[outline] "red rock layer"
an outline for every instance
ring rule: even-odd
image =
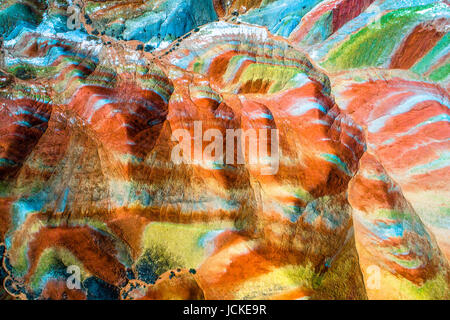
[[[444,23],[444,20],[438,21],[435,24],[431,25],[429,23],[418,25],[404,41],[391,60],[390,68],[395,69],[410,69],[416,62],[421,60],[445,35],[445,32],[437,30],[435,26]]]

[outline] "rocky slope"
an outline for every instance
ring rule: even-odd
[[[27,299],[449,299],[449,163],[448,26],[449,12],[448,2],[417,0],[395,1],[311,0],[93,1],[10,1],[0,3],[0,26],[3,36],[0,66],[0,274],[2,297]],[[195,137],[199,122],[202,130],[225,136],[228,130],[255,130],[258,143],[265,140],[261,130],[278,132],[279,160],[275,169],[263,156],[253,163],[252,145],[245,149],[243,162],[228,163],[226,157],[196,157],[198,147],[203,155],[210,143],[194,141],[183,156],[195,161],[177,164],[171,155],[180,138],[174,137],[181,129]],[[76,5],[80,13],[80,29],[71,30],[67,24],[67,9]],[[68,268],[79,267],[81,287],[67,287]],[[235,144],[246,144],[241,136]]]

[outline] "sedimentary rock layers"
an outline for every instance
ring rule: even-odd
[[[115,39],[134,40],[138,40],[148,44],[149,51],[161,46],[166,46],[174,40],[179,37],[198,26],[208,23],[217,19],[217,14],[214,9],[213,0],[193,1],[168,0],[160,1],[87,1],[83,9],[84,17],[88,26],[94,33],[104,35]]]
[[[409,298],[448,299],[449,274],[448,209],[449,96],[447,90],[447,32],[441,28],[448,18],[448,4],[435,1],[211,1],[86,1],[79,4],[81,27],[77,31],[69,28],[64,12],[75,3],[46,2],[47,7],[13,0],[1,6],[0,20],[4,33],[0,66],[0,267],[1,295],[23,299],[345,299]],[[4,17],[14,11],[18,20]]]
[[[2,126],[0,130],[1,139],[0,160],[1,163],[0,172],[2,179],[6,179],[15,174],[46,130],[52,109],[50,98],[42,88],[36,88],[20,83],[12,83],[1,89],[1,110]]]
[[[379,279],[378,287],[369,285],[367,289],[371,298],[382,298],[378,291],[383,285],[387,290],[382,296],[392,298],[408,294],[416,298],[427,298],[442,298],[444,293],[438,289],[447,279],[445,260],[434,239],[403,195],[400,187],[389,176],[377,159],[371,153],[365,153],[361,160],[359,172],[352,180],[349,190],[349,200],[352,206],[356,237],[361,266],[366,278],[370,278],[373,266],[384,271]],[[403,284],[407,284],[407,290],[403,292],[397,288]],[[420,284],[424,289],[415,289],[410,283]]]
[[[448,255],[448,238],[443,231],[448,229],[448,217],[445,213],[449,205],[445,195],[448,194],[448,186],[441,178],[449,175],[446,158],[449,150],[449,132],[448,128],[449,104],[449,95],[442,87],[413,80],[404,80],[384,72],[379,73],[385,80],[372,79],[368,72],[358,73],[361,77],[369,77],[367,82],[354,83],[351,79],[348,83],[344,78],[356,76],[343,75],[335,89],[339,97],[339,105],[356,121],[367,128],[366,135],[369,147],[376,153],[389,175],[399,183],[408,199],[424,222],[431,227],[441,231],[435,234],[444,251]]]

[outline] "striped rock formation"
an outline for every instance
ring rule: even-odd
[[[384,71],[369,72],[365,71],[343,75],[337,79],[334,88],[340,107],[356,121],[366,128],[366,138],[370,149],[375,153],[387,172],[401,187],[404,194],[422,220],[434,233],[444,253],[450,258],[448,232],[450,223],[447,211],[450,205],[448,198],[449,188],[444,178],[450,174],[448,163],[449,141],[449,96],[447,91],[438,85],[418,81],[413,75],[402,72],[395,73]],[[361,80],[356,84],[353,79],[358,76]]]
[[[373,1],[333,0],[323,2],[317,6],[304,17],[301,24],[290,34],[289,39],[300,46],[307,47],[312,57],[330,72],[337,72],[350,69],[373,67],[410,70],[432,81],[448,83],[448,51],[449,47],[448,36],[448,28],[450,16],[450,8],[447,1],[401,1],[381,0]]]
[[[366,290],[369,297],[376,299],[439,299],[445,296],[447,276],[445,268],[442,264],[445,260],[429,230],[423,226],[422,221],[402,194],[402,189],[390,177],[375,156],[367,151],[360,161],[360,168],[357,175],[353,179],[349,188],[349,201],[352,206],[356,240],[361,268],[364,272],[367,283]]]
[[[270,32],[288,38],[292,44],[307,51],[311,57],[329,72],[336,72],[355,68],[378,67],[393,69],[408,69],[434,82],[442,82],[448,86],[449,72],[448,61],[449,49],[448,28],[450,16],[449,1],[429,0],[307,0],[302,1],[286,0],[260,1],[244,1],[216,1],[215,6],[219,16],[235,21],[250,23],[267,27]]]
[[[214,8],[213,0],[186,0],[130,1],[126,0],[114,1],[106,1],[90,0],[84,2],[84,6],[81,6],[84,20],[88,30],[92,30],[94,34],[99,34],[119,40],[137,40],[148,44],[145,49],[152,50],[158,47],[162,47],[166,46],[179,37],[191,30],[199,26],[217,19],[217,14]]]
[[[3,33],[0,66],[0,298],[35,299],[448,299],[450,266],[448,165],[449,141],[448,50],[447,35],[448,3],[440,1],[368,1],[213,0],[191,1],[10,1],[0,4],[0,29]],[[70,9],[80,13],[80,28],[73,30],[67,16]],[[227,140],[227,133],[254,132],[253,141],[244,135]],[[375,7],[382,18],[373,30],[371,17]],[[231,154],[212,151],[227,148],[232,139]],[[179,150],[179,161],[173,158],[174,150]]]

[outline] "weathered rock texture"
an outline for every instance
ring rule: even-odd
[[[0,59],[0,295],[5,298],[41,299],[449,299],[450,215],[449,37],[450,8],[447,1],[417,0],[209,0],[107,1],[5,0],[0,3],[0,30],[3,36]],[[263,176],[264,162],[250,164],[248,151],[243,164],[224,164],[205,159],[189,164],[175,164],[170,157],[176,142],[171,134],[182,128],[194,134],[196,121],[201,121],[203,132],[213,128],[225,135],[227,129],[278,129],[280,160],[277,173]],[[67,25],[67,9],[79,9],[81,28],[71,31]],[[80,269],[81,288],[67,287],[68,267]]]

